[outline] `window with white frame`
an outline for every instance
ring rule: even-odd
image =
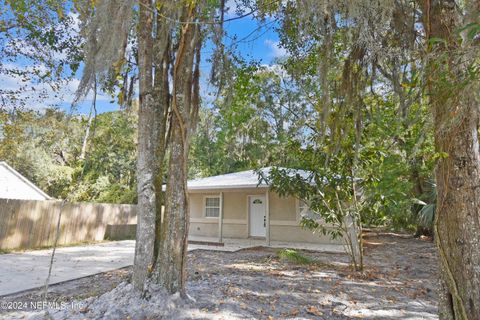
[[[219,217],[220,209],[220,197],[205,197],[205,217],[211,218],[218,217]]]

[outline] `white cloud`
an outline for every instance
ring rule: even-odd
[[[75,78],[69,81],[65,81],[56,91],[47,83],[38,83],[25,79],[18,75],[12,74],[0,74],[0,83],[2,83],[2,89],[6,91],[21,91],[17,95],[18,100],[19,99],[25,100],[27,108],[40,110],[52,105],[71,104],[74,100],[76,91],[80,81],[79,79]],[[3,66],[9,69],[22,69],[26,71],[32,71],[33,66],[20,66],[17,64],[8,64]],[[100,92],[97,95],[97,102],[107,102],[111,100],[111,97]],[[91,91],[84,100],[84,102],[92,101],[93,97],[93,93]],[[34,66],[39,70],[46,70],[45,65]]]
[[[283,66],[279,64],[275,63],[273,64],[262,64],[263,71],[264,70],[276,74],[282,78],[288,78],[289,76],[287,72]]]
[[[67,102],[69,103],[73,102],[75,94],[76,91],[80,82],[80,80],[76,78],[75,78],[70,81],[69,81],[67,85],[61,89],[61,91],[65,96],[65,98],[63,102]],[[97,101],[110,101],[111,97],[100,92],[97,92]],[[88,95],[83,99],[86,101],[91,101],[93,98],[93,93],[91,90]]]
[[[270,39],[268,39],[264,41],[264,43],[270,50],[270,56],[276,58],[280,58],[285,57],[287,56],[287,52],[286,49],[279,46],[279,41],[274,41]]]

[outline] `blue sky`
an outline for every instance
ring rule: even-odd
[[[247,17],[233,21],[226,22],[224,27],[228,37],[225,38],[225,43],[227,47],[231,45],[233,41],[231,38],[236,38],[236,52],[240,53],[248,62],[254,60],[267,65],[273,64],[276,58],[286,55],[284,50],[278,47],[278,34],[275,32],[276,22],[268,19],[264,22],[260,24],[251,17]],[[207,79],[210,73],[211,64],[206,61],[212,53],[213,49],[211,44],[206,44],[202,53],[203,57],[201,67],[202,78],[201,85],[201,90],[204,95],[210,90]],[[99,113],[118,110],[119,106],[115,103],[109,103],[113,99],[104,95],[97,96],[97,109]],[[87,97],[78,107],[75,112],[84,114],[88,113],[91,105],[91,97]],[[60,103],[60,107],[70,112],[70,102],[72,97],[68,97],[66,102]],[[73,91],[78,82],[75,81],[69,85],[71,91]],[[231,9],[226,18],[235,17]]]
[[[262,22],[258,22],[251,15],[237,20],[226,22],[224,27],[227,34],[224,42],[227,48],[235,41],[236,43],[236,53],[241,55],[246,61],[250,61],[254,60],[262,64],[270,65],[275,63],[275,59],[285,55],[285,51],[278,47],[278,35],[274,30],[278,26],[276,21],[268,18]],[[42,109],[53,105],[58,106],[68,112],[72,112],[71,107],[75,92],[79,82],[82,68],[81,67],[75,79],[61,88],[60,94],[56,94],[45,84],[26,83],[30,87],[35,87],[39,90],[43,89],[49,92],[48,96],[45,100],[41,101],[33,99],[27,107],[34,109]],[[208,60],[213,51],[212,43],[207,43],[204,48],[202,53],[201,74],[201,91],[205,101],[209,100],[206,93],[214,91],[208,83],[211,66]],[[100,92],[97,96],[97,109],[98,113],[118,110],[119,106],[115,103],[110,102],[115,99]],[[14,89],[26,84],[18,77],[5,74],[0,74],[0,86],[5,89]],[[92,93],[85,100],[81,102],[73,112],[85,114],[89,112],[92,101]],[[235,0],[227,0],[227,7],[231,7],[226,14],[226,20],[237,16]],[[33,67],[24,64],[20,58],[13,64],[27,68]],[[76,21],[75,25],[80,23],[74,14],[71,14]],[[73,32],[78,32],[74,26]]]

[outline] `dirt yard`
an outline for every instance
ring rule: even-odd
[[[82,299],[101,295],[121,283],[124,289],[130,277],[130,269],[123,269],[52,286],[48,301],[66,302],[79,301],[73,304],[80,307],[74,311],[50,312],[54,319],[74,318],[83,319],[255,319],[350,319],[354,318],[375,319],[438,319],[436,302],[437,296],[437,260],[432,242],[392,235],[366,236],[365,256],[366,269],[363,275],[350,271],[347,255],[312,252],[300,252],[311,260],[305,264],[293,263],[279,258],[276,249],[258,248],[231,253],[199,250],[189,253],[189,268],[188,293],[195,301],[177,303],[173,302],[167,306],[150,303],[157,310],[137,312],[134,306],[127,302],[121,311],[111,312],[99,311],[98,304],[93,304],[94,298]],[[30,302],[43,300],[40,292],[33,291],[1,299],[0,318],[45,319],[45,310],[31,310]],[[4,310],[5,303],[23,304],[21,311]],[[107,293],[101,299],[105,305],[118,299]],[[148,305],[140,305],[137,310],[148,310]]]

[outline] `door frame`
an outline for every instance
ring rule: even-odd
[[[267,220],[268,216],[267,218],[267,212],[268,208],[266,202],[267,198],[267,194],[266,193],[263,193],[259,194],[251,194],[247,195],[247,234],[249,238],[252,238],[265,239],[267,234],[267,230],[265,230],[265,236],[252,236],[251,233],[251,224],[252,222],[250,216],[251,216],[250,205],[251,201],[251,197],[263,197],[265,202],[265,216]],[[265,226],[265,229],[267,229],[267,226]]]

